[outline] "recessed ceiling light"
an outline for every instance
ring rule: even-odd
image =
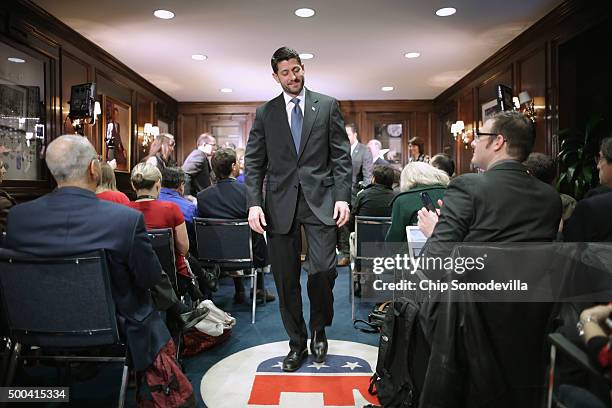
[[[311,53],[300,53],[299,55],[300,59],[305,60],[311,59],[315,56]]]
[[[306,18],[311,17],[315,15],[315,10],[310,8],[301,8],[294,11],[295,15],[299,17]]]
[[[414,58],[418,58],[421,54],[418,52],[408,52],[410,53],[405,53],[404,57],[410,59]]]
[[[9,56],[8,61],[15,63],[25,63],[25,60],[20,58],[14,57],[10,57]]]
[[[452,7],[444,7],[446,8],[441,8],[436,11],[436,15],[443,17],[450,16],[456,13],[456,9]]]
[[[394,87],[392,86],[385,86],[381,87],[381,90],[386,92],[393,91],[394,89]]]
[[[222,88],[221,87],[220,92],[225,93],[229,93],[233,92],[233,89],[229,88]]]
[[[175,14],[172,12],[167,10],[159,9],[154,11],[154,16],[161,19],[170,19],[174,18]]]
[[[191,56],[192,59],[198,61],[203,61],[207,59],[208,57],[206,55],[200,54],[195,54]]]

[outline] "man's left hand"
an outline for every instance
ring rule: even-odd
[[[336,221],[337,227],[341,227],[347,223],[349,219],[350,215],[350,211],[348,203],[344,201],[337,201],[335,203],[333,217]]]

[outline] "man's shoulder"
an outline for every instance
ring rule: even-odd
[[[337,101],[334,97],[324,94],[313,91],[307,88],[306,92],[310,94],[311,99],[316,99],[320,101],[333,102]]]

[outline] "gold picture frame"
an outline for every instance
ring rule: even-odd
[[[132,129],[131,106],[128,104],[103,94],[102,99],[102,105],[103,109],[102,116],[102,154],[103,160],[107,161],[116,160],[116,166],[115,171],[129,173],[131,170],[131,153],[132,147],[131,143]]]

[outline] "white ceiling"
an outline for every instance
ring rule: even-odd
[[[263,101],[277,95],[280,89],[271,76],[270,57],[277,48],[284,45],[316,55],[314,59],[305,61],[306,85],[314,90],[331,95],[341,100],[388,99],[433,99],[443,91],[558,5],[562,0],[373,0],[104,0],[34,0],[37,4],[104,49],[178,101]],[[159,20],[151,14],[156,9],[170,9],[177,15],[171,20]],[[294,9],[308,6],[317,12],[314,17],[304,19],[294,16]],[[457,8],[456,15],[442,18],[435,15],[435,9],[449,6]],[[405,59],[404,52],[419,51],[421,58]],[[191,54],[206,54],[209,58],[205,61],[193,61]],[[382,92],[380,88],[387,85],[396,87],[393,92]],[[234,93],[220,94],[219,88],[232,88]]]

